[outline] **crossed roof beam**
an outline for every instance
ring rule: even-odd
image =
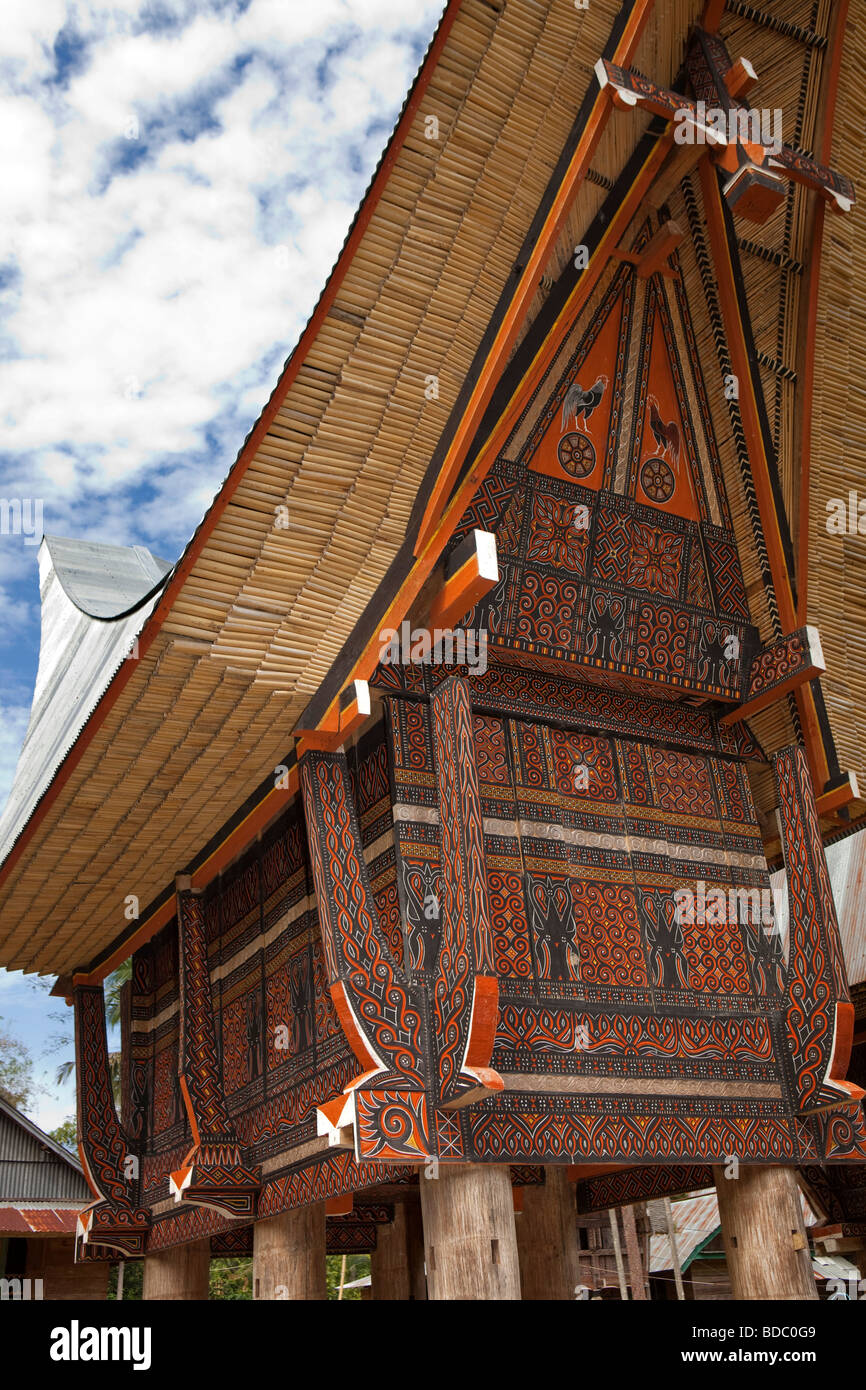
[[[817,191],[837,212],[849,212],[855,203],[855,191],[850,179],[773,136],[769,140],[762,115],[738,100],[759,81],[752,64],[743,56],[733,62],[721,38],[697,26],[691,32],[685,64],[694,99],[656,84],[638,72],[599,58],[595,71],[602,90],[608,92],[614,107],[625,110],[641,108],[673,123],[680,151],[673,158],[670,183],[678,182],[704,153],[728,175],[722,192],[731,211],[759,224],[765,222],[785,199],[789,180]]]

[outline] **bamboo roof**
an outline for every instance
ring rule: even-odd
[[[595,0],[585,11],[557,0],[452,0],[311,321],[219,493],[139,631],[138,659],[121,663],[43,791],[31,796],[26,818],[0,866],[0,965],[60,974],[86,968],[130,927],[123,908],[133,894],[145,910],[287,758],[298,720],[354,646],[364,615],[380,615],[410,569],[422,500],[484,356],[491,325],[526,262],[542,205],[593,79],[594,65],[624,16],[645,7],[649,20],[631,61],[660,84],[673,83],[683,59],[688,28],[701,15],[701,0],[671,0],[663,6]],[[543,273],[516,342],[542,308],[547,293],[648,127],[649,116],[637,110],[609,121]],[[799,101],[802,74],[790,63],[777,73],[787,107]],[[784,6],[810,23],[814,5],[792,1]],[[425,138],[425,117],[438,116],[439,140]],[[711,340],[713,327],[703,308],[695,330]],[[695,306],[704,301],[695,260]],[[424,392],[431,377],[438,378],[438,399]],[[739,16],[725,14],[721,33]],[[289,527],[277,523],[286,506]]]

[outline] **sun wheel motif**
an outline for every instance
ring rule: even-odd
[[[596,452],[591,440],[580,432],[573,431],[564,435],[559,442],[557,453],[559,463],[570,476],[578,478],[585,478],[594,470],[596,459]]]
[[[669,464],[663,459],[659,457],[652,457],[643,464],[640,473],[640,485],[646,496],[655,503],[666,503],[672,496],[675,485],[674,473]]]

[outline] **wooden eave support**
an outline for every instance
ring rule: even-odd
[[[726,711],[719,719],[719,725],[730,725],[751,717],[812,680],[826,671],[819,634],[815,627],[809,626],[765,648],[753,661],[750,679],[749,696],[744,703],[731,710]],[[792,638],[801,638],[803,653],[802,661],[784,678],[773,684],[767,683],[766,688],[762,688],[760,678],[763,658],[784,650]],[[755,677],[756,667],[760,676]]]
[[[816,809],[820,818],[831,814],[853,801],[861,799],[856,773],[852,770],[848,770],[840,784],[816,798]]]
[[[475,529],[470,532],[449,557],[442,586],[431,605],[429,617],[430,628],[449,629],[467,614],[484,595],[500,581],[495,534]]]
[[[730,97],[734,100],[745,94],[757,83],[758,79],[757,73],[748,59],[740,56],[724,76],[724,83]]]
[[[370,716],[372,709],[372,701],[368,681],[354,678],[342,691],[337,702],[331,707],[324,718],[315,729],[304,730],[301,726],[296,731],[299,737],[297,750],[299,759],[306,750],[334,751],[350,738]]]

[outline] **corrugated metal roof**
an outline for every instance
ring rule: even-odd
[[[16,1109],[0,1098],[0,1201],[15,1204],[84,1202],[92,1199],[90,1188],[76,1159]]]
[[[677,1251],[681,1269],[685,1270],[698,1249],[721,1229],[716,1190],[707,1190],[672,1204]],[[673,1268],[671,1247],[668,1234],[652,1234],[650,1245],[650,1274],[659,1273]],[[805,1197],[801,1195],[804,1222],[807,1227],[814,1224],[818,1219]]]
[[[12,1236],[34,1234],[72,1234],[75,1230],[77,1218],[84,1204],[71,1208],[34,1208],[0,1207],[0,1236]]]
[[[8,800],[0,820],[0,860],[9,848],[110,681],[127,656],[135,657],[135,640],[158,599],[171,567],[142,547],[121,547],[45,536],[39,551],[40,591],[42,603],[40,653],[31,714]]]
[[[76,607],[87,616],[105,621],[115,621],[140,607],[146,599],[162,587],[171,565],[155,556],[144,546],[127,547],[45,535],[44,542],[50,554],[55,572],[67,596]]]

